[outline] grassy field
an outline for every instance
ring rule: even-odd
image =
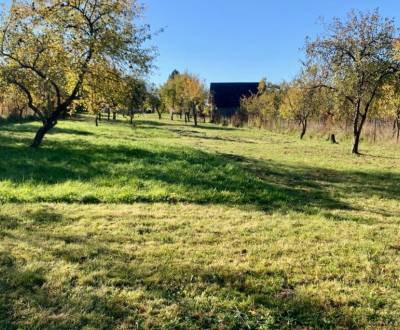
[[[366,153],[360,157],[351,156],[349,142],[332,145],[316,137],[300,141],[296,136],[282,135],[264,131],[215,126],[208,124],[195,128],[180,121],[158,120],[151,116],[139,118],[133,128],[123,121],[102,123],[97,129],[88,117],[59,123],[38,151],[27,148],[37,126],[33,123],[0,125],[0,329],[278,329],[327,329],[331,328],[400,329],[400,153],[397,145],[361,145]]]

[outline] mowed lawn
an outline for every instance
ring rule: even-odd
[[[264,130],[240,129],[204,124],[197,128],[179,121],[159,120],[149,115],[138,117],[135,128],[122,120],[115,122],[102,121],[99,128],[87,117],[62,122],[48,135],[42,148],[34,150],[27,147],[38,124],[9,124],[0,126],[0,329],[327,329],[331,328],[400,329],[400,147],[394,144],[362,144],[364,156],[351,156],[349,141],[334,145],[314,136],[300,142],[297,136],[273,133]]]

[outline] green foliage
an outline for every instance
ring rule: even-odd
[[[195,117],[200,112],[204,112],[208,98],[208,92],[203,82],[195,75],[188,73],[181,74],[175,70],[166,82],[161,88],[160,93],[162,101],[165,107],[177,112],[192,113]]]
[[[260,126],[269,122],[274,122],[280,117],[279,110],[281,105],[282,99],[282,86],[276,85],[271,84],[273,83],[268,83],[266,79],[262,79],[259,84],[257,93],[241,99],[241,110],[249,117],[249,122],[253,122],[258,121]]]
[[[359,146],[363,130],[370,119],[379,120],[383,123],[394,122],[395,133],[400,140],[400,111],[396,110],[396,87],[400,65],[398,31],[393,20],[381,16],[378,10],[366,13],[353,11],[344,19],[337,18],[325,27],[325,32],[313,40],[306,39],[306,60],[299,75],[289,83],[282,83],[278,89],[273,90],[264,78],[259,83],[258,93],[242,100],[242,108],[248,116],[241,116],[251,125],[273,128],[272,123],[280,123],[282,118],[299,123],[302,128],[301,138],[305,135],[309,122],[323,123],[327,134],[334,125],[341,129],[351,127],[353,138],[352,152],[359,155]]]
[[[318,69],[314,66],[305,66],[297,79],[291,84],[285,86],[283,101],[281,104],[280,111],[283,117],[292,119],[298,122],[302,127],[302,132],[300,137],[303,138],[306,132],[307,126],[310,119],[320,117],[324,107],[326,106],[324,96],[326,96],[318,85]]]
[[[345,20],[335,19],[326,28],[325,34],[306,44],[308,58],[321,72],[321,87],[327,88],[336,93],[351,106],[353,122],[353,143],[352,152],[358,155],[361,132],[367,119],[384,86],[389,82],[400,68],[400,64],[398,56],[397,43],[399,36],[393,20],[381,16],[378,10],[366,13],[351,11]]]
[[[43,126],[39,129],[32,146],[38,147],[46,133],[56,125],[59,118],[63,116],[78,98],[84,98],[84,102],[93,112],[107,101],[107,84],[108,72],[113,71],[125,74],[142,74],[147,72],[153,58],[153,52],[144,45],[150,36],[148,28],[137,23],[143,9],[135,0],[121,1],[99,1],[89,0],[84,2],[73,0],[62,2],[55,0],[38,0],[29,5],[24,1],[13,1],[8,13],[3,15],[0,38],[1,45],[0,50],[1,65],[0,70],[3,78],[7,83],[16,86],[24,96],[29,107],[43,122]],[[107,75],[103,79],[97,80],[100,73]],[[84,87],[85,77],[88,81]]]
[[[131,77],[126,78],[126,85],[125,85],[127,97],[125,97],[127,107],[130,111],[134,111],[143,110],[147,97],[147,87],[145,81]]]

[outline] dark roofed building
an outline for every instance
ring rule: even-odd
[[[210,87],[210,91],[212,98],[213,107],[216,115],[222,117],[230,117],[235,114],[240,107],[240,101],[242,97],[247,97],[258,92],[258,87],[259,83],[253,83],[211,83]]]

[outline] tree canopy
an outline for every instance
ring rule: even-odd
[[[6,81],[18,87],[25,96],[29,107],[42,120],[43,125],[38,131],[32,144],[33,148],[39,146],[45,134],[56,125],[57,121],[79,97],[86,78],[100,67],[105,67],[125,73],[140,74],[148,71],[153,58],[153,50],[145,47],[145,43],[150,37],[149,27],[135,23],[142,12],[142,7],[134,0],[107,0],[103,1],[89,0],[82,1],[78,0],[61,1],[57,0],[39,0],[31,3],[23,0],[14,0],[9,13],[4,13],[1,24],[0,49],[2,75]]]
[[[351,104],[353,115],[353,143],[352,152],[358,154],[361,133],[374,101],[377,99],[383,87],[394,75],[400,69],[400,62],[398,61],[396,44],[398,39],[397,29],[392,19],[382,17],[377,10],[369,13],[364,13],[352,11],[348,16],[346,20],[334,19],[332,23],[327,26],[326,33],[312,41],[308,41],[306,45],[308,58],[321,70],[321,82],[320,87],[328,88]]]

